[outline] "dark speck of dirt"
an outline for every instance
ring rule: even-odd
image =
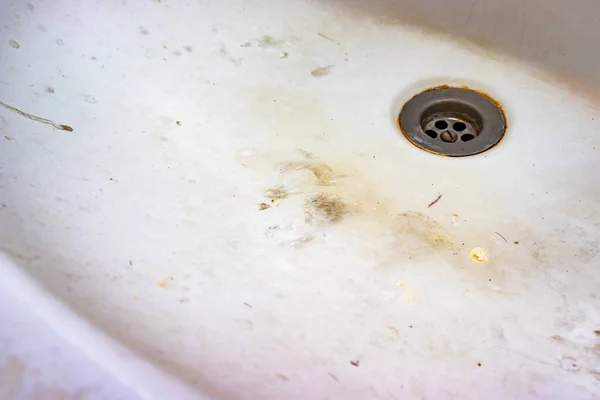
[[[325,66],[317,68],[311,71],[311,75],[314,77],[318,78],[323,77],[329,74],[333,66],[329,65],[327,66]]]
[[[243,302],[244,305],[250,308],[253,308],[251,305],[245,302]]]
[[[189,53],[193,52],[193,50],[192,46],[183,46],[184,50],[188,52]]]
[[[600,330],[595,330],[594,333],[596,336],[600,336]]]
[[[358,360],[354,360],[350,361],[350,364],[356,367],[359,367],[360,363],[360,361]]]
[[[20,44],[12,39],[8,41],[8,44],[12,47],[16,49],[20,48]]]
[[[176,124],[179,126],[183,125],[182,124],[182,122],[178,120],[177,119]]]
[[[72,132],[73,130],[73,128],[67,125],[60,125],[60,128],[65,131]]]
[[[48,85],[45,89],[47,93],[54,93],[55,91],[55,89],[53,87],[49,86]]]
[[[60,39],[56,39],[55,43],[60,46],[63,46],[64,45],[64,41],[63,40],[59,38]]]
[[[149,32],[145,27],[141,26],[139,26],[138,30],[139,34],[144,35],[148,35],[149,33]]]
[[[513,243],[516,245],[520,244],[519,243],[519,241],[514,241]]]
[[[259,208],[260,211],[266,210],[267,209],[271,207],[266,203],[260,203]]]
[[[477,363],[478,367],[481,367],[483,365],[481,363]]]

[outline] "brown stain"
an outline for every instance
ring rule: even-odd
[[[305,214],[306,222],[319,224],[326,223],[326,224],[339,222],[347,215],[351,212],[351,207],[338,195],[330,193],[319,193],[307,198],[305,202]]]
[[[63,130],[69,132],[73,132],[73,128],[67,125],[59,125],[62,131]]]
[[[452,156],[434,151],[423,147],[417,143],[413,142],[408,135],[402,128],[400,121],[400,115],[401,111],[407,103],[419,95],[430,91],[453,88],[457,88],[469,90],[478,94],[486,98],[490,101],[500,110],[505,122],[505,129],[499,141],[493,146],[487,149],[486,152],[497,146],[503,139],[509,127],[508,121],[504,109],[500,103],[486,93],[480,90],[472,88],[466,85],[450,85],[444,84],[428,88],[412,96],[409,100],[405,102],[398,114],[396,120],[397,127],[408,141],[416,147],[429,153],[440,156],[461,158],[463,156]]]

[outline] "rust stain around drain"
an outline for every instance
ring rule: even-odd
[[[450,88],[468,90],[477,94],[485,98],[494,104],[501,114],[504,121],[504,130],[498,142],[488,149],[486,151],[498,145],[504,137],[509,127],[508,121],[503,107],[499,102],[489,95],[481,90],[472,88],[466,85],[454,85],[442,84],[425,89],[414,95],[403,104],[396,119],[396,126],[407,140],[416,147],[431,154],[448,157],[456,157],[447,154],[434,151],[420,146],[413,142],[408,134],[403,130],[400,120],[401,112],[407,104],[416,97],[428,92],[443,89],[452,89]]]

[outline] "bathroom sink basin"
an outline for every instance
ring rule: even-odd
[[[503,2],[457,0],[453,2],[343,1],[108,2],[58,1],[3,4],[0,58],[0,249],[7,257],[0,271],[1,291],[20,300],[2,319],[9,322],[19,312],[37,314],[39,335],[58,335],[134,398],[297,399],[347,398],[422,399],[591,399],[600,396],[600,185],[600,99],[599,2],[581,1],[577,9],[557,1]],[[506,119],[506,133],[493,149],[468,157],[447,157],[423,151],[404,137],[397,122],[404,104],[420,92],[442,85],[474,89],[498,103]],[[6,344],[0,353],[14,358],[19,351]],[[74,399],[77,388],[61,388]],[[32,398],[23,388],[15,398]],[[91,390],[84,398],[104,398]],[[63,379],[81,379],[74,371]]]

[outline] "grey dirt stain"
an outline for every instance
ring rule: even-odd
[[[229,61],[231,63],[236,67],[237,67],[241,66],[243,59],[239,58],[235,58],[230,55],[227,49],[224,45],[221,45],[221,48],[219,53],[221,57],[225,60]]]
[[[193,47],[188,45],[189,46],[183,46],[184,50],[189,53],[192,53],[193,51]]]
[[[49,93],[55,93],[55,89],[53,87],[49,86],[48,85],[45,89],[46,92]]]
[[[333,66],[329,65],[328,66],[324,66],[322,67],[316,68],[311,71],[311,75],[314,77],[318,78],[323,77],[329,74],[330,73]]]
[[[85,102],[89,104],[96,104],[98,102],[96,98],[94,96],[90,95],[85,95],[84,98]]]
[[[276,39],[268,35],[264,35],[264,36],[257,40],[259,48],[260,47],[266,48],[271,47],[277,47],[282,45],[285,44],[285,41]]]
[[[8,44],[12,47],[16,49],[20,48],[20,44],[17,42],[11,39],[8,42]]]
[[[138,32],[139,34],[144,35],[148,35],[149,33],[148,29],[144,28],[146,27],[140,26],[139,25]]]
[[[63,40],[59,38],[60,39],[56,39],[55,43],[60,46],[63,46],[64,45],[64,41]]]

